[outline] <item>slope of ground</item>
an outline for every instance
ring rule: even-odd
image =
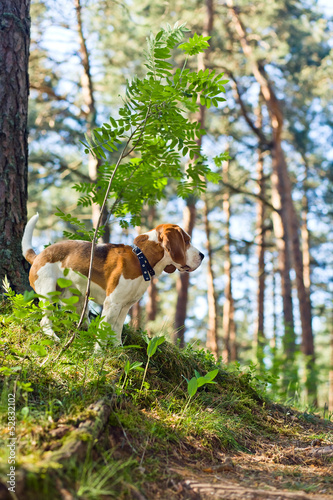
[[[54,362],[61,349],[42,336],[34,313],[19,319],[6,306],[0,320],[1,330],[1,430],[2,450],[0,499],[16,498],[20,500],[39,499],[196,499],[214,498],[233,499],[288,499],[333,499],[332,457],[333,453],[333,423],[310,414],[297,412],[289,408],[271,403],[257,386],[257,382],[250,374],[239,369],[229,370],[221,366],[213,384],[204,384],[190,400],[186,381],[217,369],[211,354],[189,347],[181,350],[167,342],[162,343],[150,359],[144,384],[142,369],[147,366],[147,345],[141,333],[127,330],[124,337],[125,348],[111,348],[105,356],[93,356],[94,337],[87,333],[81,332],[70,347]],[[15,497],[8,491],[9,453],[12,427],[9,423],[8,403],[11,393],[15,395]],[[62,336],[62,344],[71,335],[70,324],[65,323],[68,334]]]

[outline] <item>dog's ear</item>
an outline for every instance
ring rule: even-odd
[[[170,274],[175,272],[176,271],[176,267],[174,265],[170,264],[171,265],[167,265],[164,269],[164,273],[165,272]]]
[[[134,240],[134,244],[140,247],[140,244],[144,243],[147,239],[148,241],[148,235],[144,234],[142,235],[138,235]]]
[[[173,261],[182,266],[186,266],[186,253],[185,242],[182,229],[177,226],[171,227],[164,227],[160,233],[160,237],[163,247],[167,250],[171,257]]]

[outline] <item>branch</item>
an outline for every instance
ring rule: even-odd
[[[236,94],[236,100],[240,106],[242,114],[244,117],[247,123],[252,130],[258,137],[260,142],[259,147],[269,150],[272,148],[272,141],[269,141],[264,134],[261,128],[258,128],[250,118],[244,102],[241,94],[239,88],[238,84],[235,77],[232,72],[228,71],[232,80],[232,85],[234,90]]]
[[[227,182],[221,181],[222,184],[227,187],[234,192],[239,194],[243,194],[249,196],[254,197],[262,202],[273,211],[280,213],[280,209],[275,208],[275,207],[262,196],[248,191],[232,185]]]

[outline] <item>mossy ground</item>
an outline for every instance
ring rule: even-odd
[[[202,387],[187,406],[187,381],[197,372],[204,374],[217,367],[214,358],[204,350],[197,350],[190,346],[183,350],[167,342],[163,343],[151,359],[147,373],[147,382],[141,392],[142,371],[132,370],[125,383],[124,368],[126,361],[147,363],[146,344],[142,333],[124,329],[124,348],[110,348],[105,356],[93,356],[93,339],[82,333],[56,363],[52,363],[61,348],[57,345],[45,345],[48,356],[46,361],[31,347],[45,340],[35,319],[21,323],[10,316],[11,312],[7,304],[3,306],[1,346],[1,397],[2,481],[9,470],[6,447],[9,438],[7,412],[8,393],[16,393],[16,465],[18,486],[24,483],[24,494],[17,489],[18,499],[38,499],[77,498],[81,499],[172,498],[204,498],[204,493],[192,491],[184,486],[184,480],[205,480],[213,484],[222,475],[224,480],[250,487],[274,487],[328,494],[333,492],[333,482],[328,458],[294,450],[317,445],[321,446],[333,444],[333,422],[271,403],[247,370],[229,368],[220,365],[216,383]],[[96,434],[84,430],[86,421],[94,422],[97,416],[88,406],[101,400],[110,407],[110,413],[102,430]],[[83,454],[64,457],[61,450],[76,439],[85,442]],[[226,456],[232,457],[232,468],[222,468]],[[6,498],[4,491],[0,489],[0,498]]]

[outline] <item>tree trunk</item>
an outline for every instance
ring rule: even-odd
[[[331,325],[330,334],[330,359],[329,380],[329,388],[328,386],[329,394],[329,411],[333,413],[333,328]]]
[[[188,290],[190,275],[189,273],[180,273],[176,286],[177,294],[177,298],[175,318],[175,331],[174,340],[175,342],[179,341],[180,347],[184,347],[185,343],[184,335],[185,331],[185,322],[187,314]],[[196,215],[196,211],[195,198],[190,196],[187,200],[187,204],[184,209],[183,218],[183,228],[191,237],[193,231]]]
[[[223,361],[226,363],[237,360],[236,328],[234,318],[234,302],[232,292],[232,265],[230,247],[230,220],[231,216],[230,201],[230,194],[227,187],[223,197],[223,210],[225,218],[225,234],[226,242],[224,248],[224,274],[226,279],[225,292],[225,301],[223,307],[223,325],[224,345],[222,355]],[[228,183],[229,162],[223,162],[222,172],[223,182]]]
[[[87,133],[90,138],[93,130],[96,126],[96,121],[97,113],[94,95],[94,87],[91,72],[90,57],[87,46],[85,37],[83,31],[83,25],[81,13],[81,0],[74,0],[77,19],[77,27],[80,43],[80,54],[83,70],[81,78],[81,83],[83,102],[87,109],[86,113],[88,128]],[[96,183],[100,161],[89,152],[88,167],[89,176],[92,182]],[[105,208],[103,214],[101,224],[105,225],[103,237],[101,238],[101,242],[108,243],[110,238],[110,234],[109,225],[107,224],[108,214],[107,208]],[[92,219],[93,227],[96,228],[100,211],[100,206],[94,203],[92,205]]]
[[[260,368],[262,371],[264,368],[264,349],[265,343],[264,320],[265,277],[265,205],[263,201],[266,193],[265,187],[264,168],[264,160],[263,153],[259,147],[258,149],[257,172],[257,180],[259,188],[259,196],[263,199],[258,199],[257,206],[256,239],[256,252],[258,260],[258,278],[257,301],[257,317],[255,331],[255,342],[256,358]],[[257,121],[256,125],[260,130],[262,127],[261,103],[259,103],[257,114]]]
[[[0,280],[0,286],[6,274],[12,287],[17,292],[22,292],[29,287],[28,280],[28,265],[22,255],[21,242],[27,215],[26,205],[27,201],[28,143],[27,119],[29,87],[28,67],[30,36],[30,0],[1,0],[0,5],[0,107],[1,111],[0,118]]]
[[[133,305],[130,311],[131,321],[131,325],[134,329],[138,329],[141,328],[141,305],[139,300],[138,302]]]
[[[177,291],[177,298],[175,318],[175,331],[174,340],[175,342],[179,341],[182,348],[185,344],[184,338],[185,330],[185,324],[187,308],[188,293],[188,289],[190,277],[189,273],[182,273],[178,279],[176,287]],[[196,212],[196,199],[193,197],[189,197],[184,212],[184,217],[183,228],[191,237],[195,222]],[[206,0],[206,17],[204,25],[203,36],[209,35],[213,26],[213,0]],[[209,52],[205,52],[204,56],[201,52],[198,56],[198,70],[205,69],[205,58],[207,58]],[[205,118],[205,107],[200,105],[199,115],[198,119],[203,127]],[[201,137],[197,142],[200,148],[201,146]]]
[[[308,199],[308,185],[307,187],[308,179],[308,165],[305,160],[305,175],[303,183],[302,212],[301,234],[302,242],[303,277],[304,284],[307,304],[310,309],[311,307],[311,271],[310,238],[307,219],[308,219],[309,206]],[[317,394],[316,396],[317,385],[314,352],[314,342],[312,336],[307,335],[302,340],[307,344],[303,346],[303,351],[307,357],[306,362],[307,377],[306,384],[308,395],[311,399],[311,402],[316,405],[317,403]]]
[[[218,344],[218,336],[217,313],[217,300],[214,283],[214,275],[212,263],[212,251],[210,237],[210,226],[208,216],[209,212],[207,196],[205,196],[204,203],[204,220],[206,236],[206,245],[208,257],[207,272],[207,285],[208,307],[208,329],[207,334],[206,347],[213,353],[215,358],[218,359],[219,355]]]
[[[146,318],[147,322],[155,321],[157,313],[158,307],[158,294],[157,281],[155,277],[152,277],[150,285],[147,291],[148,297],[146,305]],[[147,230],[152,230],[156,223],[155,219],[156,217],[156,206],[149,206],[148,210],[147,225]],[[150,337],[153,334],[148,324],[147,332]]]
[[[233,4],[233,0],[227,0],[227,4],[244,53],[251,64],[254,76],[259,84],[269,112],[273,133],[273,145],[272,152],[273,174],[278,178],[275,183],[280,200],[280,212],[284,228],[288,228],[285,232],[286,244],[285,251],[288,252],[287,238],[290,237],[294,267],[296,275],[296,281],[302,330],[302,350],[307,360],[307,369],[310,373],[306,381],[307,392],[312,399],[316,400],[316,385],[312,368],[315,363],[314,344],[313,339],[311,303],[304,284],[303,273],[303,260],[299,236],[299,223],[291,195],[291,183],[288,172],[285,156],[282,147],[283,116],[281,106],[267,77],[264,68],[255,60],[251,45],[247,42],[246,33],[238,13]]]

